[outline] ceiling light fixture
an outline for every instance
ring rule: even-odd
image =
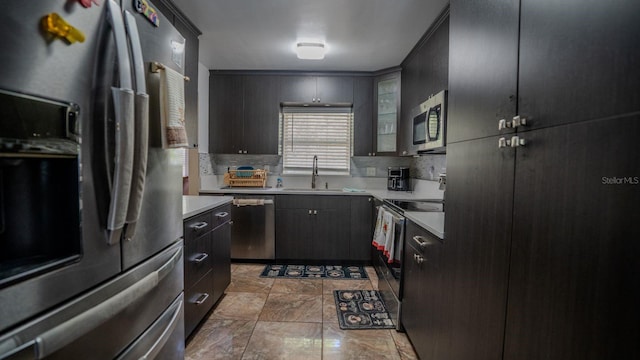
[[[311,60],[320,60],[324,58],[325,52],[325,48],[324,44],[320,43],[308,42],[300,42],[302,43],[297,43],[296,48],[297,57],[300,59]]]

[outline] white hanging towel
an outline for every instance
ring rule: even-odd
[[[386,257],[387,255],[387,263],[394,263],[395,249],[395,224],[393,214],[389,212],[385,212],[383,220],[383,230],[385,238],[385,243],[383,252]]]
[[[372,243],[375,248],[383,252],[387,259],[388,263],[394,263],[394,257],[397,253],[395,243],[395,224],[393,214],[380,207],[378,211],[378,214],[376,222],[376,226]]]
[[[188,147],[188,143],[185,125],[185,109],[184,76],[178,72],[166,66],[160,72],[160,113],[163,125],[165,129],[162,135],[162,140],[163,148],[179,148]]]
[[[384,250],[385,239],[383,232],[383,223],[384,215],[386,212],[381,205],[378,209],[376,224],[373,237],[372,244],[376,249],[380,250]]]

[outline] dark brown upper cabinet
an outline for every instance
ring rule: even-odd
[[[280,87],[280,102],[286,102],[307,103],[311,104],[316,103],[320,104],[329,103],[353,103],[353,91],[354,81],[352,76],[322,76],[300,75],[282,75]]]
[[[371,156],[374,151],[373,142],[373,78],[369,76],[359,76],[354,78],[353,101],[354,131],[354,144],[353,152],[354,156]]]
[[[228,154],[278,154],[278,136],[279,104],[278,99],[279,77],[272,75],[249,75],[219,74],[213,73],[210,77],[210,152]]]
[[[373,149],[372,156],[380,155],[393,156],[397,155],[397,145],[400,111],[401,81],[400,70],[374,77],[374,115],[373,124],[374,128]]]

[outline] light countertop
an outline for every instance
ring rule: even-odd
[[[423,228],[439,238],[444,240],[444,226],[445,212],[405,212],[404,214],[406,218],[412,221],[419,226]]]
[[[286,188],[232,188],[201,190],[200,194],[204,195],[211,194],[244,194],[267,195],[337,195],[360,196],[372,196],[381,200],[390,199],[414,200],[431,198],[421,193],[397,191],[391,191],[384,189],[368,189],[361,192],[356,192],[344,191],[340,189],[325,190],[325,189],[314,190],[308,189],[292,189]],[[441,239],[444,238],[444,212],[405,212],[405,217],[417,224]],[[202,196],[202,198],[232,198],[228,196]],[[198,198],[196,195],[192,198]]]
[[[193,196],[185,195],[182,200],[183,218],[184,219],[197,215],[203,212],[232,202],[233,197],[229,196]]]

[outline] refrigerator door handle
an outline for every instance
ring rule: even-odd
[[[50,355],[68,345],[85,334],[91,331],[105,322],[144,296],[157,286],[160,281],[172,270],[182,257],[182,247],[180,247],[172,257],[159,268],[132,285],[92,308],[48,330],[36,337],[35,342],[39,360]]]
[[[116,45],[116,49],[120,79],[120,88],[112,87],[112,91],[116,123],[115,138],[115,164],[107,223],[108,237],[107,242],[111,245],[119,242],[125,223],[131,189],[134,155],[133,151],[134,135],[134,94],[132,89],[131,72],[128,47],[126,40],[126,34],[120,6],[112,0],[108,0],[107,4],[109,17],[113,30]]]
[[[122,16],[122,11],[119,5],[113,0],[107,0],[107,7],[109,16],[108,19],[111,24],[113,30],[115,42],[120,79],[120,87],[123,89],[133,89],[131,76],[132,72],[129,57],[129,53],[125,28]]]
[[[135,107],[135,119],[133,172],[132,177],[131,190],[127,212],[124,238],[129,241],[133,240],[135,234],[136,224],[139,218],[144,192],[148,155],[149,101],[149,97],[146,92],[146,82],[143,58],[139,35],[135,17],[128,11],[124,11],[127,28],[133,61],[133,67],[136,86]]]
[[[143,359],[155,359],[159,353],[170,338],[179,322],[183,309],[183,295],[181,294],[175,302],[167,309],[163,315],[150,326],[148,330],[143,333],[136,342],[135,342],[122,354],[116,360]],[[144,341],[151,336],[154,336],[160,332],[160,334],[149,348],[144,347],[148,341]],[[168,324],[162,328],[160,327],[166,323]]]

